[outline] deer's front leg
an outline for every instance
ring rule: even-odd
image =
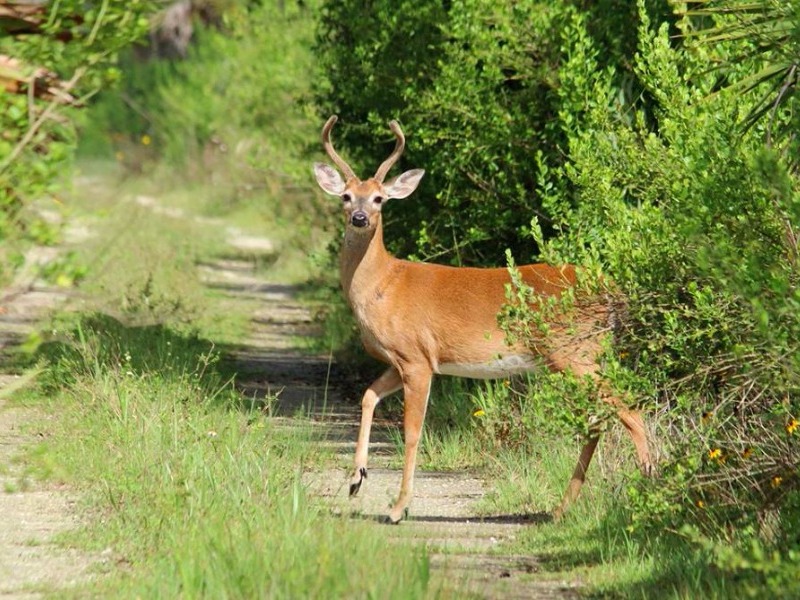
[[[350,496],[357,495],[363,480],[367,475],[367,463],[369,439],[375,407],[382,398],[402,388],[402,381],[398,371],[393,367],[383,373],[366,391],[362,399],[362,406],[361,421],[355,456],[355,467],[350,486]]]
[[[404,404],[404,425],[405,459],[400,494],[396,503],[389,513],[389,520],[393,523],[398,523],[405,515],[413,493],[413,482],[417,452],[429,398],[432,376],[432,372],[429,367],[420,367],[403,371]]]

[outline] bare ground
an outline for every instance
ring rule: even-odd
[[[25,375],[0,374],[0,598],[17,600],[38,598],[55,589],[63,589],[84,581],[91,576],[95,565],[103,561],[103,557],[86,555],[56,543],[57,536],[79,525],[74,496],[66,489],[53,484],[42,483],[28,476],[18,458],[24,448],[36,443],[39,437],[47,434],[31,430],[32,415],[30,410],[9,404],[9,399],[27,383]],[[24,266],[10,287],[0,291],[0,366],[6,366],[9,353],[31,333],[42,318],[68,297],[64,289],[47,285],[36,277],[41,267],[54,257],[53,249],[35,248],[28,252]]]

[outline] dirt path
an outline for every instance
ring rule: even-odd
[[[503,543],[514,539],[522,527],[532,526],[537,516],[525,518],[509,517],[480,518],[476,509],[487,488],[480,478],[465,472],[446,473],[418,470],[411,518],[395,527],[379,523],[399,488],[400,469],[389,468],[395,453],[390,434],[392,423],[377,419],[372,434],[369,476],[356,500],[348,498],[348,477],[358,429],[361,389],[355,389],[324,356],[310,356],[295,350],[297,337],[315,334],[309,309],[296,300],[293,288],[269,281],[257,275],[246,261],[221,261],[204,268],[203,276],[208,285],[222,289],[231,303],[243,298],[260,300],[250,339],[233,354],[242,392],[249,397],[263,398],[270,393],[278,393],[278,401],[272,411],[290,426],[294,415],[305,415],[316,429],[319,441],[337,452],[337,463],[330,471],[306,473],[306,481],[312,493],[337,512],[372,521],[385,532],[387,538],[409,538],[427,547],[435,573],[448,581],[459,594],[467,590],[479,598],[574,598],[579,596],[577,582],[547,579],[536,557],[503,554]]]
[[[544,574],[536,557],[504,554],[502,546],[537,519],[506,516],[479,518],[476,506],[487,491],[484,482],[473,474],[418,471],[411,519],[396,527],[379,524],[399,487],[400,471],[393,467],[395,452],[390,431],[394,425],[378,418],[373,429],[369,477],[356,500],[347,497],[349,470],[358,430],[360,387],[345,379],[325,356],[311,356],[296,349],[298,338],[317,334],[309,309],[297,300],[295,288],[269,280],[254,270],[254,260],[222,260],[198,267],[206,284],[224,292],[225,303],[258,300],[259,307],[253,317],[250,339],[232,353],[243,395],[259,399],[279,395],[272,412],[289,427],[294,426],[298,413],[316,429],[318,443],[334,449],[338,458],[329,471],[306,473],[306,481],[313,495],[336,512],[376,523],[389,540],[400,538],[427,547],[435,575],[459,598],[465,591],[478,598],[578,598],[578,582],[558,580]],[[7,399],[22,382],[16,376],[0,375],[0,514],[0,599],[33,599],[84,581],[102,569],[103,556],[84,556],[55,544],[56,536],[78,525],[76,509],[68,490],[29,482],[14,459],[23,446],[36,441],[36,432],[27,431],[32,416],[24,409],[11,407]],[[24,338],[38,320],[67,297],[64,291],[36,280],[37,264],[52,258],[47,250],[30,256],[28,265],[11,289],[0,292],[0,355]],[[261,239],[253,252],[264,252],[269,246]],[[247,237],[248,249],[254,241]]]

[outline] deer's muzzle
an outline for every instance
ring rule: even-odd
[[[365,227],[369,224],[369,220],[367,214],[362,211],[357,211],[352,214],[351,219],[351,224],[356,227],[361,228]]]

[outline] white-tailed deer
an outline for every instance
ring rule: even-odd
[[[355,495],[366,477],[369,437],[375,407],[382,398],[403,388],[405,460],[399,496],[388,517],[394,523],[401,521],[411,500],[417,451],[434,373],[475,378],[504,378],[545,364],[554,371],[572,370],[578,376],[588,375],[597,381],[602,398],[613,404],[633,440],[642,468],[650,472],[650,457],[641,414],[624,407],[599,378],[597,361],[601,351],[602,331],[607,331],[611,308],[599,299],[585,305],[569,326],[553,322],[545,342],[532,349],[525,346],[508,346],[498,324],[498,315],[506,299],[505,287],[511,280],[506,268],[464,268],[398,260],[384,249],[381,210],[386,200],[406,198],[416,189],[425,171],[418,169],[408,171],[384,184],[384,179],[404,150],[405,138],[396,120],[389,124],[396,137],[396,147],[371,178],[361,181],[334,149],[329,134],[338,117],[332,115],[321,130],[324,149],[344,175],[322,162],[314,165],[316,180],[324,191],[341,198],[347,222],[340,262],[341,284],[358,323],[365,348],[373,356],[391,366],[365,391],[350,494]],[[564,291],[576,285],[576,267],[569,265],[558,268],[541,263],[518,267],[523,280],[541,297],[560,297]],[[584,446],[560,506],[554,512],[557,519],[579,493],[600,435],[596,431]]]

